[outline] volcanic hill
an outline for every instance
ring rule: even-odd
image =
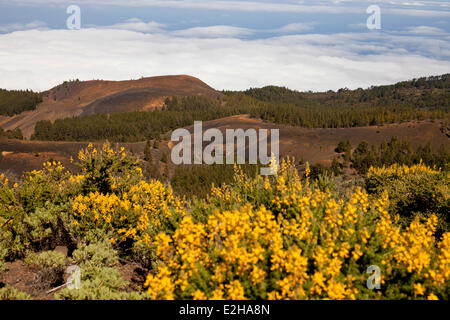
[[[215,97],[221,94],[197,78],[186,75],[174,75],[143,78],[138,80],[116,81],[93,80],[89,81],[74,81],[66,82],[42,93],[43,102],[37,106],[36,110],[29,111],[10,117],[0,117],[0,126],[6,130],[21,129],[24,136],[29,139],[37,122],[43,120],[55,120],[74,116],[109,113],[149,110],[162,107],[167,97],[179,97],[201,95]]]

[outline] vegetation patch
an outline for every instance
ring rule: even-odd
[[[0,251],[3,261],[16,261],[24,256],[27,263],[36,267],[36,273],[44,275],[41,280],[51,286],[61,283],[57,276],[68,263],[78,265],[81,271],[81,289],[64,288],[54,296],[58,299],[448,299],[450,272],[450,236],[448,225],[448,171],[436,169],[422,164],[369,168],[363,184],[344,184],[337,178],[321,176],[312,177],[312,168],[306,163],[302,174],[296,169],[296,161],[287,159],[275,164],[279,169],[277,175],[264,177],[246,172],[243,167],[234,166],[232,180],[212,187],[203,198],[191,200],[178,196],[169,185],[157,180],[146,180],[135,157],[124,150],[106,144],[100,149],[90,145],[79,153],[78,164],[82,169],[81,175],[73,175],[59,163],[46,163],[42,170],[26,174],[20,182],[13,185],[3,176],[0,183]],[[122,260],[138,265],[146,275],[145,284],[132,289],[119,271]],[[374,264],[381,269],[381,290],[372,290],[367,287],[367,269]],[[55,242],[73,247],[67,260],[64,255],[43,248]],[[0,290],[0,297],[8,299],[27,298],[9,286]]]

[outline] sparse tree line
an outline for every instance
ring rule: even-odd
[[[11,130],[4,131],[3,128],[0,127],[0,139],[5,138],[10,139],[14,139],[23,140],[23,136],[22,131],[18,128]]]
[[[339,142],[335,151],[341,154],[341,161],[335,158],[330,169],[336,174],[340,174],[342,168],[350,166],[355,169],[361,174],[366,174],[370,167],[378,167],[389,166],[394,164],[405,165],[415,165],[421,162],[431,167],[440,168],[445,171],[449,171],[450,158],[450,154],[445,145],[441,145],[437,150],[433,150],[433,147],[429,143],[424,146],[419,145],[416,149],[413,149],[410,142],[393,137],[390,141],[386,141],[378,145],[371,145],[366,141],[362,141],[352,152],[352,146],[348,140]]]
[[[30,110],[34,110],[39,103],[42,102],[42,98],[40,94],[34,92],[29,90],[24,91],[18,90],[12,90],[0,89],[0,115],[7,116],[11,116]]]

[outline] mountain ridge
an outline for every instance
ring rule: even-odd
[[[8,117],[0,117],[0,126],[7,130],[21,129],[24,136],[30,138],[38,121],[45,120],[53,121],[74,116],[134,111],[146,111],[162,107],[166,98],[200,95],[215,97],[221,94],[199,79],[188,75],[169,75],[165,76],[147,77],[136,80],[111,81],[111,80],[67,81],[41,93],[43,100],[35,110],[27,111]]]

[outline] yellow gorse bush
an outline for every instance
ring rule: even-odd
[[[159,228],[175,214],[183,215],[185,213],[183,205],[183,201],[173,195],[173,190],[169,187],[164,187],[160,181],[153,180],[149,183],[142,180],[137,185],[131,186],[130,190],[120,195],[112,194],[102,194],[98,192],[92,192],[85,196],[79,195],[74,199],[72,207],[75,218],[74,223],[78,229],[88,230],[92,228],[102,228],[113,231],[115,235],[111,240],[112,242],[125,241],[129,239],[147,244],[152,242],[151,235],[153,231]]]
[[[171,220],[185,214],[185,203],[179,198],[174,196],[172,189],[163,185],[160,181],[154,180],[147,182],[143,180],[142,170],[137,166],[135,162],[129,161],[123,147],[115,150],[106,143],[99,151],[91,144],[84,150],[80,151],[78,156],[81,163],[86,164],[81,166],[84,172],[90,175],[90,179],[100,184],[104,182],[109,185],[110,193],[105,193],[97,191],[78,195],[73,199],[72,208],[74,216],[74,226],[80,231],[98,228],[113,232],[110,242],[119,243],[129,240],[150,245],[157,230],[164,228],[165,224],[172,224]],[[105,168],[108,164],[110,168],[116,165],[129,165],[129,168],[120,174],[111,173],[103,177],[95,177],[96,171],[90,172],[92,167]]]
[[[12,189],[9,185],[9,181],[4,174],[0,174],[0,179],[0,228],[4,228],[11,224],[12,224],[13,218],[9,213],[14,210],[15,202],[14,194]]]
[[[0,175],[0,227],[0,240],[9,239],[10,246],[19,246],[22,240],[27,248],[36,242],[31,236],[13,238],[24,228],[24,216],[40,212],[39,220],[46,221],[54,214],[60,214],[65,232],[82,239],[89,232],[101,230],[116,249],[141,250],[141,256],[148,256],[152,269],[144,282],[150,299],[414,299],[448,299],[450,272],[450,233],[437,234],[439,218],[433,214],[412,220],[406,227],[399,222],[400,218],[391,212],[392,207],[387,192],[372,197],[362,188],[349,189],[344,196],[320,187],[310,176],[309,165],[302,180],[290,158],[277,165],[278,173],[270,177],[248,177],[236,165],[234,183],[211,188],[211,195],[205,200],[188,202],[175,195],[170,186],[155,180],[145,181],[136,160],[130,157],[121,149],[105,144],[101,149],[90,145],[79,153],[81,175],[73,175],[57,162],[47,162],[41,170],[28,173],[21,183],[11,188],[6,178]],[[411,167],[399,166],[370,170],[368,175],[383,175],[440,174],[437,170],[420,165]],[[367,289],[368,267],[374,265],[381,269],[381,290]],[[16,230],[8,224],[14,219],[18,220]]]
[[[366,189],[375,197],[381,196],[382,192],[387,192],[389,196],[390,206],[389,210],[391,214],[395,213],[399,215],[403,226],[411,224],[418,215],[424,220],[432,218],[433,223],[436,234],[440,236],[444,233],[450,231],[450,221],[448,213],[450,209],[450,172],[439,169],[429,167],[420,162],[419,164],[411,166],[399,165],[395,164],[389,167],[375,168],[370,168],[366,178]],[[415,225],[411,225],[412,231],[416,230]]]
[[[420,162],[419,164],[409,166],[405,165],[394,164],[388,167],[384,166],[380,168],[375,167],[371,167],[368,172],[369,175],[379,175],[383,174],[390,175],[403,176],[409,174],[421,173],[425,173],[436,174],[441,172],[441,169],[438,169],[435,167],[432,168]]]
[[[270,184],[269,178],[246,179],[237,169],[235,185],[212,189],[212,198],[215,209],[205,222],[196,222],[191,216],[185,216],[173,234],[161,233],[155,238],[156,251],[160,261],[158,272],[148,276],[146,283],[150,297],[154,299],[256,299],[332,299],[428,297],[435,298],[447,290],[450,270],[449,256],[450,248],[449,244],[450,234],[446,233],[438,243],[434,236],[437,220],[436,216],[432,216],[422,224],[417,218],[406,230],[402,230],[388,211],[389,201],[386,194],[378,199],[370,200],[366,192],[359,188],[355,189],[347,199],[336,200],[333,194],[303,183],[289,160],[280,164],[280,171]],[[371,265],[379,265],[382,271],[382,291],[369,290],[366,286],[368,275],[365,270]],[[264,201],[250,204],[248,200],[259,197]]]

